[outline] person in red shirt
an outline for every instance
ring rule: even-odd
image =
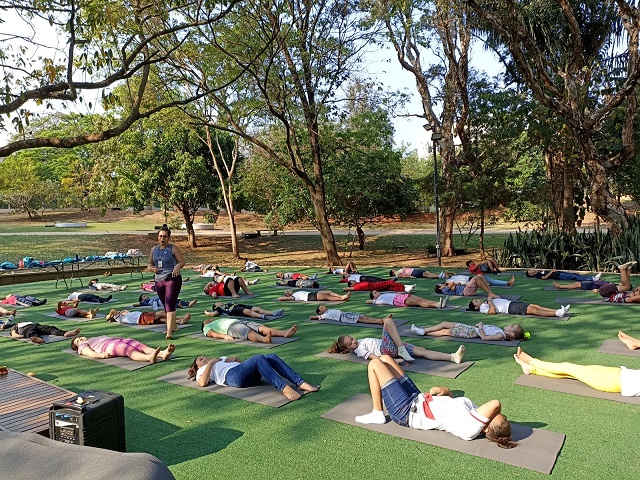
[[[415,289],[415,285],[407,285],[391,280],[383,280],[385,281],[367,282],[357,282],[351,281],[347,282],[348,286],[342,289],[345,291],[371,291],[375,290],[380,291],[395,291],[410,292]]]
[[[93,319],[97,316],[98,308],[91,309],[87,311],[82,309],[76,308],[80,302],[79,300],[65,301],[67,300],[58,302],[56,312],[59,315],[69,317],[80,317]]]
[[[487,258],[485,262],[477,264],[471,260],[467,261],[466,264],[470,272],[474,274],[498,274],[502,273],[496,261],[492,258]]]

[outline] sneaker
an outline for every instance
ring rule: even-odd
[[[593,280],[596,281],[600,280],[600,279],[602,275],[602,273],[600,272],[598,273],[597,274],[593,276]]]
[[[564,316],[565,312],[566,311],[564,306],[562,306],[562,307],[556,310],[556,317],[561,318]]]
[[[570,304],[563,307],[564,308],[564,312],[565,314],[569,313],[570,308]]]
[[[416,287],[416,285],[414,284],[410,285],[406,285],[405,288],[405,292],[410,293],[414,291]]]
[[[446,272],[442,271],[438,274],[438,278],[443,279],[445,278],[445,273]]]
[[[449,300],[449,296],[446,296],[441,299],[441,307],[439,308],[444,308],[446,307]]]
[[[309,280],[316,280],[318,278],[318,274],[316,273],[312,275],[309,278]]]
[[[456,352],[451,354],[451,360],[455,363],[460,364],[462,361],[465,355],[466,351],[466,347],[463,345],[461,345]]]
[[[251,280],[247,283],[250,285],[254,285],[260,282],[260,280],[258,277],[257,279]]]
[[[278,317],[283,315],[284,313],[284,309],[280,309],[273,312],[273,316],[274,316]]]
[[[411,331],[419,335],[424,336],[425,334],[425,330],[419,327],[415,326],[415,324],[412,324],[411,327]]]

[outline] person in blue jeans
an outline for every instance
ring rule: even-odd
[[[587,281],[596,281],[600,279],[601,275],[600,273],[593,275],[584,275],[568,272],[551,269],[552,270],[546,270],[528,269],[526,272],[526,277],[547,280],[549,279],[554,280],[562,280],[567,281],[569,280],[578,282]]]
[[[279,390],[288,400],[296,400],[300,398],[301,394],[283,380],[291,382],[300,390],[308,392],[316,392],[319,387],[310,384],[302,379],[297,373],[275,354],[257,354],[244,362],[235,356],[217,358],[217,357],[210,358],[203,356],[197,356],[188,371],[188,379],[197,381],[198,385],[205,387],[211,382],[221,385],[239,388],[245,388],[259,385],[262,378]]]

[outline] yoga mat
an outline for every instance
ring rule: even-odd
[[[80,322],[92,321],[98,319],[103,319],[107,317],[105,316],[107,315],[98,313],[93,319],[89,318],[79,317],[69,317],[55,313],[50,313],[46,314],[42,314],[44,315],[52,318],[56,318],[62,320],[66,320]]]
[[[289,289],[294,290],[299,289],[307,291],[319,291],[326,290],[326,288],[324,287],[315,288],[311,287],[293,287],[289,286],[279,285],[275,284],[277,285],[269,285],[268,287],[270,288],[286,290]]]
[[[558,316],[551,317],[547,317],[532,315],[510,315],[508,316],[515,317],[524,317],[549,320],[566,321],[575,314],[572,312],[566,314],[562,317],[556,317]],[[483,314],[477,310],[471,310],[466,309],[462,310],[463,313],[472,314],[489,315],[487,314]],[[502,315],[507,315],[509,314],[494,314],[491,316]]]
[[[299,304],[312,304],[319,305],[327,303],[327,304],[336,305],[341,304],[346,302],[346,300],[342,301],[330,301],[326,300],[308,301],[287,300],[283,302],[291,302]],[[284,301],[279,300],[282,302]]]
[[[213,301],[215,302],[221,300],[231,300],[238,301],[256,297],[258,296],[258,294],[254,294],[248,295],[242,294],[241,293],[239,297],[225,296],[220,296],[220,295],[215,298],[211,297],[211,296],[203,292],[199,295],[203,296],[208,297]]]
[[[11,329],[10,329],[0,331],[0,336],[7,338],[24,342],[29,344],[36,345],[43,345],[41,344],[32,342],[30,337],[23,338],[19,338],[11,337],[10,333]],[[72,337],[57,336],[49,335],[42,335],[41,338],[45,341],[44,344],[56,342],[66,340],[70,342]]]
[[[407,371],[454,379],[471,366],[475,362],[465,362],[458,364],[452,362],[427,360],[422,358],[416,358],[413,362],[401,364],[402,368]],[[365,364],[369,364],[368,360],[358,357],[354,353],[344,354],[332,354],[324,351],[315,355],[316,357],[347,361],[354,363]]]
[[[376,324],[354,323],[346,323],[338,321],[332,320],[312,320],[308,318],[303,320],[306,322],[313,323],[328,324],[344,326],[355,327],[373,328],[382,329],[384,325],[380,324]],[[402,319],[394,319],[394,322],[398,327],[408,322],[410,320]]]
[[[258,386],[245,388],[237,388],[212,384],[202,387],[197,384],[197,382],[188,379],[187,370],[180,370],[156,379],[158,380],[182,386],[204,391],[251,402],[267,406],[278,408],[291,402],[279,391],[269,384],[265,382]],[[303,395],[307,393],[299,391]],[[291,385],[295,390],[295,386]]]
[[[294,337],[287,338],[281,337],[272,337],[272,344],[255,342],[247,340],[236,339],[232,341],[228,341],[223,339],[219,339],[206,336],[199,332],[188,335],[188,337],[202,340],[228,344],[233,345],[243,345],[258,348],[269,349],[274,348],[297,340],[300,338]]]
[[[358,394],[320,416],[327,419],[406,439],[508,464],[550,475],[558,455],[564,443],[565,435],[558,433],[540,429],[534,429],[528,426],[511,423],[513,440],[518,442],[518,447],[511,449],[503,449],[483,438],[477,438],[471,441],[465,441],[447,432],[435,430],[421,430],[400,426],[390,421],[384,425],[368,424],[362,424],[355,422],[355,416],[371,412],[371,396],[364,394]]]
[[[158,332],[162,333],[166,333],[167,328],[165,323],[159,324],[147,325],[133,324],[113,322],[109,322],[109,324],[144,330]],[[191,327],[193,324],[186,323],[188,324],[178,324],[176,325],[179,330],[185,328]]]
[[[454,295],[448,295],[436,293],[433,293],[432,296],[442,297],[449,296],[450,300],[460,298],[470,299],[483,298],[487,298],[487,294],[481,295],[468,296]],[[512,301],[518,301],[523,295],[499,295],[500,298]]]
[[[428,339],[450,341],[470,343],[477,343],[502,346],[513,347],[518,346],[521,340],[517,340],[509,341],[505,340],[495,341],[488,341],[477,338],[459,338],[448,336],[434,337],[436,336],[422,336],[411,331],[410,325],[404,325],[397,330],[401,336]]]
[[[571,297],[569,298],[558,298],[554,301],[559,304],[593,304],[600,305],[623,306],[639,306],[640,303],[620,303],[604,301],[606,300],[602,297],[598,298],[592,298]]]
[[[594,389],[577,380],[569,379],[560,379],[531,375],[522,374],[515,382],[518,385],[533,387],[538,389],[570,394],[601,399],[609,400],[617,402],[640,405],[640,397],[625,397],[618,393],[614,393],[602,392]]]
[[[598,352],[610,354],[620,355],[634,357],[640,357],[640,349],[632,350],[628,348],[625,344],[618,340],[605,340],[602,345],[599,349]]]
[[[461,308],[461,306],[458,306],[449,304],[445,307],[440,309],[434,308],[427,308],[414,306],[408,307],[407,306],[399,307],[392,305],[382,305],[366,304],[371,305],[375,307],[382,307],[397,308],[417,310],[425,312],[426,311],[448,311],[455,310]]]
[[[153,364],[149,363],[151,362],[134,361],[126,357],[114,357],[103,359],[95,358],[77,354],[77,352],[70,348],[62,350],[62,352],[76,356],[79,358],[90,360],[109,365],[121,368],[126,370],[133,371]],[[157,363],[161,363],[164,360],[158,359]],[[168,360],[175,358],[173,355]]]

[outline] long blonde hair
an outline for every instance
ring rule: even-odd
[[[347,339],[352,338],[347,335],[342,335],[338,337],[338,338],[327,351],[329,353],[336,353],[345,354],[351,352],[346,348],[349,342]]]

